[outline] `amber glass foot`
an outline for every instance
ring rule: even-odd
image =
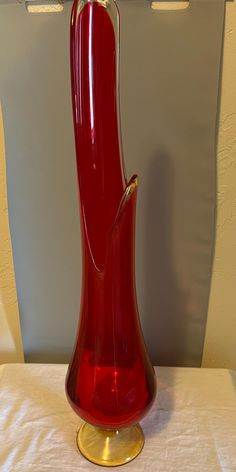
[[[144,445],[144,435],[140,425],[135,425],[130,427],[117,430],[108,430],[95,427],[87,423],[84,423],[79,430],[77,437],[77,445],[83,456],[93,463],[104,466],[118,466],[129,462],[135,458],[141,451]]]

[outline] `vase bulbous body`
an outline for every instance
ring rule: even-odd
[[[137,198],[137,175],[127,181],[123,162],[119,120],[118,77],[119,17],[117,8],[113,0],[75,0],[72,11],[71,26],[71,81],[79,191],[82,244],[82,290],[80,319],[75,348],[67,374],[66,389],[69,402],[76,413],[88,423],[101,428],[115,430],[136,424],[146,414],[154,399],[156,390],[155,374],[146,350],[139,319],[136,296],[134,258],[136,196]]]

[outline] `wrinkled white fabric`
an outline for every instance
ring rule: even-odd
[[[126,471],[171,472],[236,472],[236,373],[222,369],[173,368],[160,367],[156,369],[158,380],[158,397],[151,411],[141,423],[147,440],[141,454],[132,462],[124,466]],[[81,422],[68,405],[64,391],[64,383],[67,365],[10,364],[0,366],[0,472],[100,472],[102,468],[85,460],[78,451],[75,443],[76,432]]]

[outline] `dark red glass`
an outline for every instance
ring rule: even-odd
[[[68,372],[66,386],[68,399],[75,412],[87,422],[99,427],[116,429],[137,423],[147,412],[153,402],[156,387],[154,371],[147,354],[140,325],[136,297],[134,270],[134,256],[135,218],[137,187],[136,175],[127,184],[124,169],[119,131],[119,115],[117,94],[118,20],[118,11],[113,0],[86,1],[75,0],[72,11],[71,28],[71,74],[74,123],[80,202],[83,263],[83,276],[80,321],[75,349]]]

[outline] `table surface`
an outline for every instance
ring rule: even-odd
[[[125,471],[172,472],[236,472],[236,372],[222,369],[174,368],[158,367],[156,370],[158,382],[158,395],[152,410],[141,423],[146,437],[145,447],[139,456],[133,461],[123,466]],[[102,467],[92,464],[82,457],[78,451],[75,442],[76,432],[81,422],[68,405],[64,391],[64,383],[67,365],[18,364],[0,365],[0,472],[56,472],[101,471]]]

